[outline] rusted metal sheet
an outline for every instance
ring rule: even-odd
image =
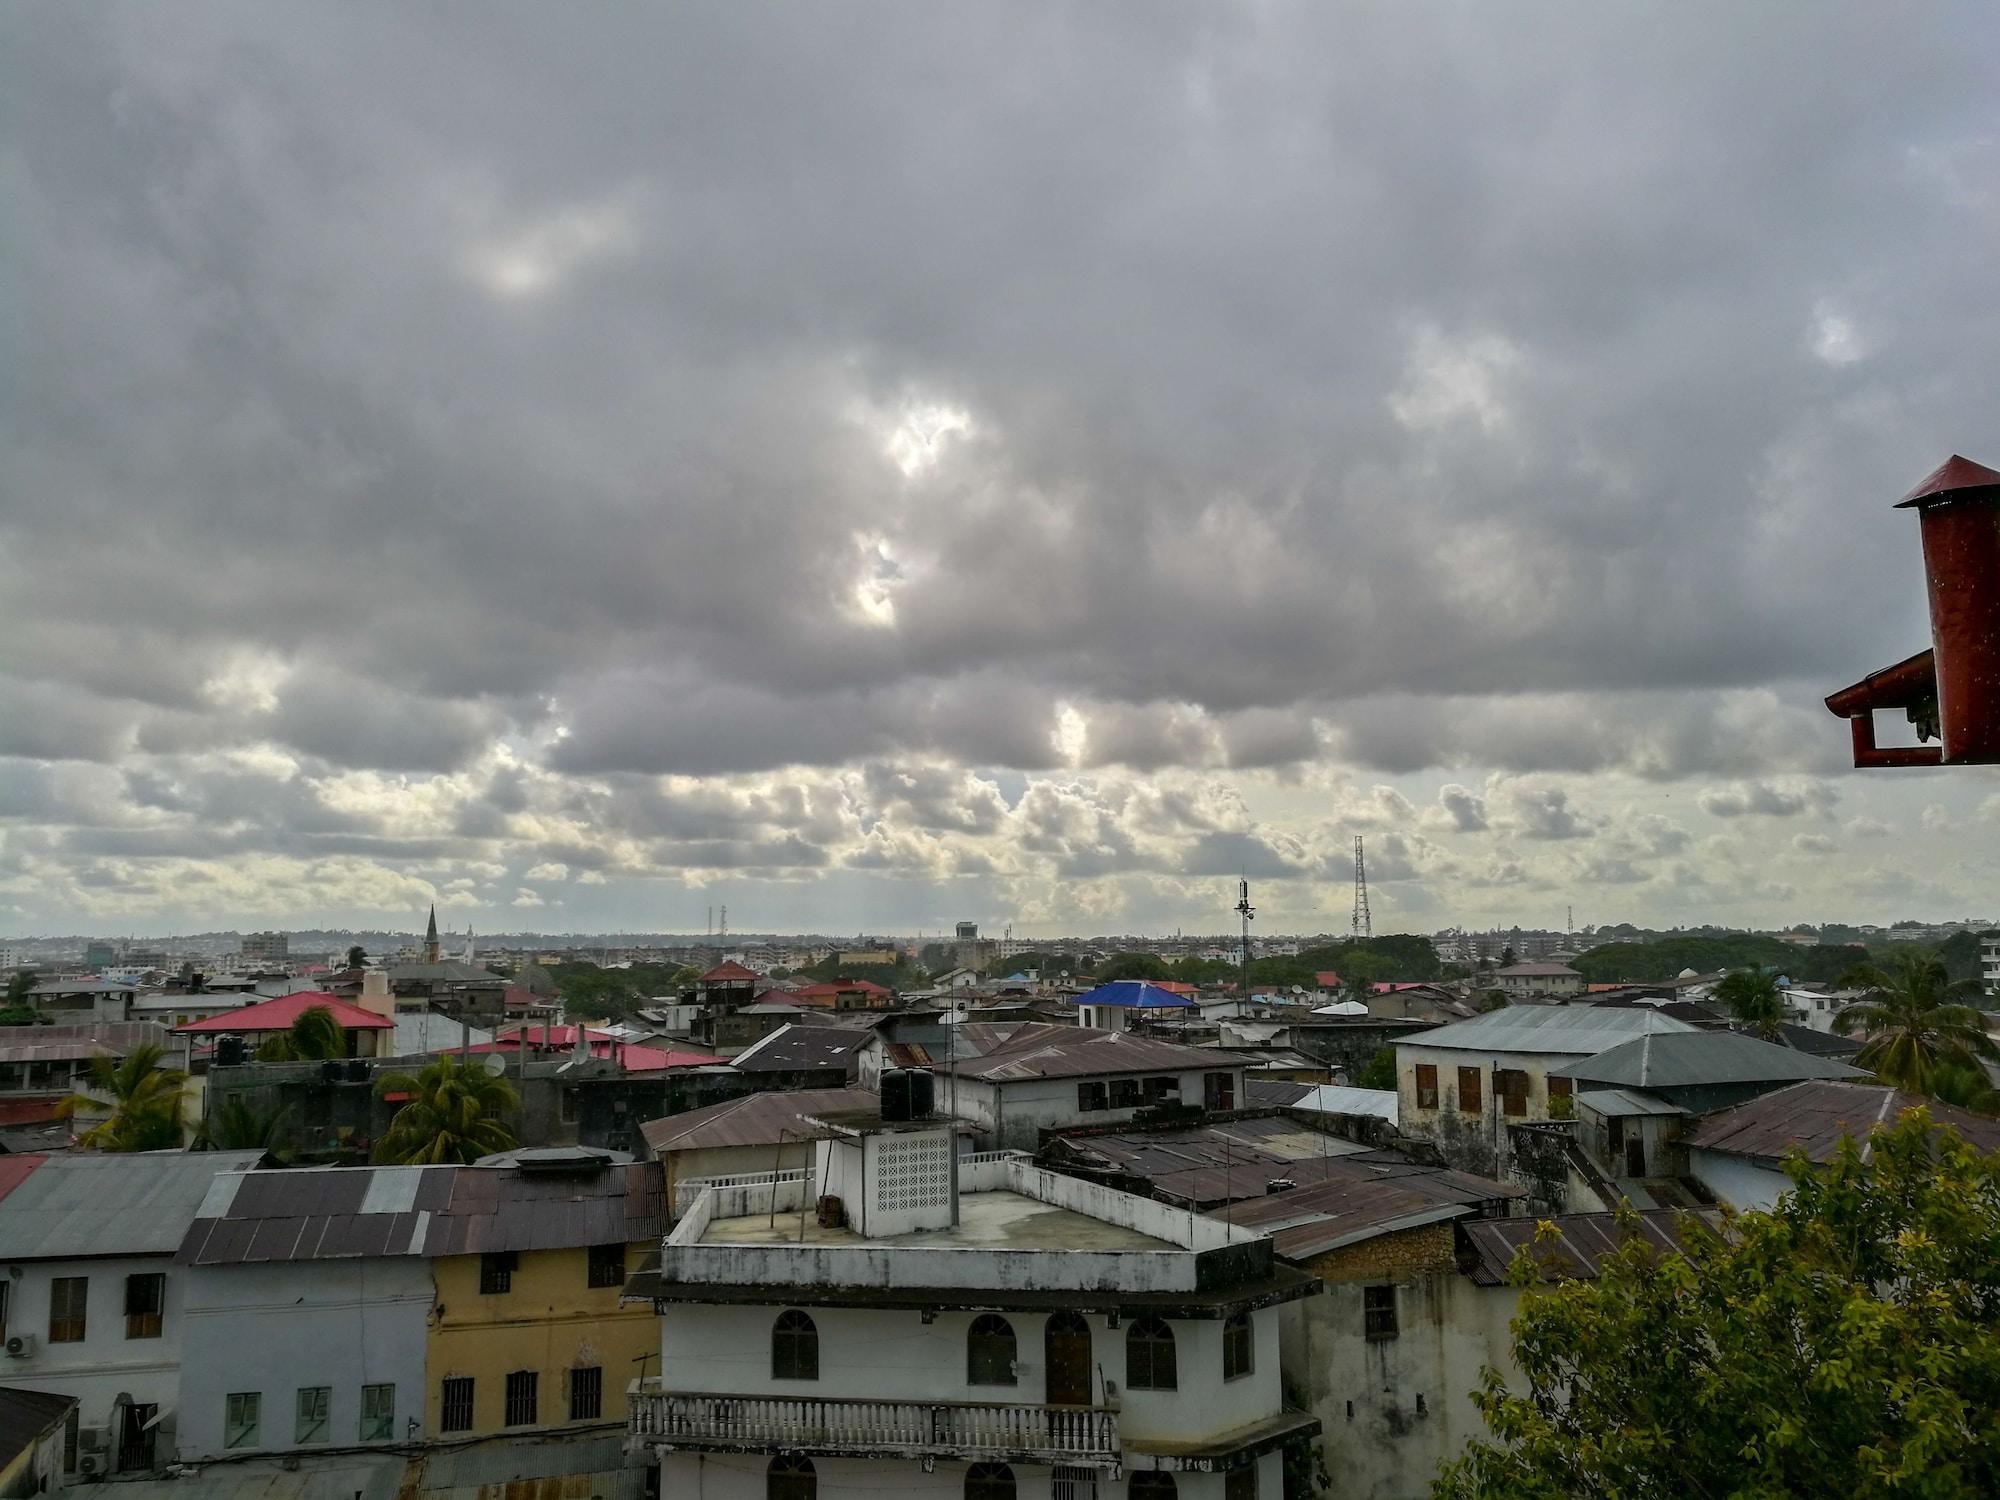
[[[1880,1085],[1814,1080],[1781,1089],[1708,1117],[1684,1143],[1687,1147],[1776,1160],[1796,1147],[1809,1161],[1830,1161],[1843,1136],[1861,1143],[1875,1124],[1892,1124],[1904,1109],[1926,1107],[1936,1125],[1949,1125],[1970,1144],[1983,1150],[2000,1150],[2000,1122]]]

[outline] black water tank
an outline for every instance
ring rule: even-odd
[[[215,1065],[227,1067],[244,1065],[247,1059],[247,1046],[243,1037],[237,1034],[224,1034],[217,1039],[213,1060]]]
[[[886,1123],[912,1120],[912,1074],[909,1070],[891,1068],[881,1071],[879,1083],[881,1102],[881,1117]]]
[[[341,1062],[337,1060],[323,1060],[321,1070],[321,1080],[325,1083],[338,1083],[341,1079],[344,1070]]]
[[[370,1065],[367,1060],[358,1058],[348,1060],[346,1067],[346,1076],[348,1081],[353,1082],[366,1083],[370,1077]]]
[[[935,1075],[927,1070],[909,1070],[910,1117],[914,1119],[928,1118],[936,1113]]]

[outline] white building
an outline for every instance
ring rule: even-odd
[[[75,1475],[150,1471],[172,1458],[184,1340],[186,1272],[174,1262],[175,1253],[216,1175],[252,1168],[261,1152],[173,1152],[0,1157],[0,1325],[5,1335],[0,1384],[78,1398]]]
[[[1128,1123],[1142,1110],[1177,1105],[1217,1112],[1243,1108],[1244,1065],[1238,1057],[1125,1032],[1110,1033],[1043,1023],[1024,1023],[993,1039],[969,1025],[959,1029],[982,1048],[980,1055],[953,1063],[938,1075],[940,1107],[986,1130],[994,1146],[1034,1150],[1044,1130]]]
[[[2000,932],[1982,938],[1982,963],[1984,983],[1989,994],[2000,996]]]
[[[720,1500],[811,1500],[837,1494],[1072,1500],[1278,1500],[1285,1447],[1311,1438],[1318,1421],[1285,1409],[1280,1378],[1280,1307],[1319,1290],[1317,1282],[1277,1264],[1265,1236],[1036,1168],[1015,1152],[957,1158],[948,1122],[827,1117],[810,1172],[720,1183],[700,1192],[665,1242],[657,1276],[634,1278],[632,1293],[652,1296],[662,1317],[661,1373],[633,1395],[632,1444],[659,1461],[662,1494]]]
[[[1691,1032],[1697,1028],[1648,1006],[1516,1006],[1397,1040],[1398,1124],[1404,1134],[1434,1140],[1454,1164],[1471,1171],[1503,1171],[1508,1157],[1506,1126],[1547,1120],[1567,1114],[1573,1090],[1567,1077],[1550,1078],[1551,1070],[1591,1057],[1641,1035]]]
[[[1574,996],[1583,994],[1586,987],[1585,976],[1565,964],[1550,962],[1523,962],[1499,969],[1493,975],[1493,985],[1510,998],[1534,996]]]

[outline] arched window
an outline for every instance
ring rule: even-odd
[[[772,1379],[817,1380],[819,1375],[819,1352],[816,1326],[807,1313],[794,1309],[783,1312],[774,1323],[772,1334]]]
[[[1173,1333],[1167,1324],[1157,1317],[1147,1316],[1135,1320],[1127,1330],[1127,1387],[1134,1390],[1177,1390],[1177,1373]]]
[[[1011,1469],[1007,1464],[979,1463],[970,1466],[966,1474],[963,1493],[964,1500],[1016,1500],[1016,1483]]]
[[[811,1461],[805,1457],[782,1456],[772,1459],[767,1469],[767,1500],[816,1500],[817,1491],[815,1470]]]
[[[1223,1327],[1223,1376],[1225,1380],[1231,1380],[1252,1374],[1254,1364],[1254,1333],[1248,1311],[1241,1311],[1226,1318]]]
[[[968,1384],[1015,1386],[1016,1339],[1011,1324],[1003,1317],[987,1313],[975,1319],[968,1334],[967,1353]]]
[[[1176,1500],[1177,1486],[1173,1474],[1159,1471],[1141,1471],[1130,1476],[1127,1493],[1130,1500]]]

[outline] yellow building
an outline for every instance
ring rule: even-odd
[[[659,1245],[665,1222],[658,1164],[586,1165],[584,1152],[522,1152],[518,1171],[462,1176],[452,1203],[453,1242],[429,1245],[435,1297],[426,1335],[426,1431],[443,1439],[623,1426],[628,1382],[658,1365],[658,1320],[648,1304],[618,1305],[626,1276]],[[498,1191],[489,1213],[467,1213],[462,1189],[489,1183]]]

